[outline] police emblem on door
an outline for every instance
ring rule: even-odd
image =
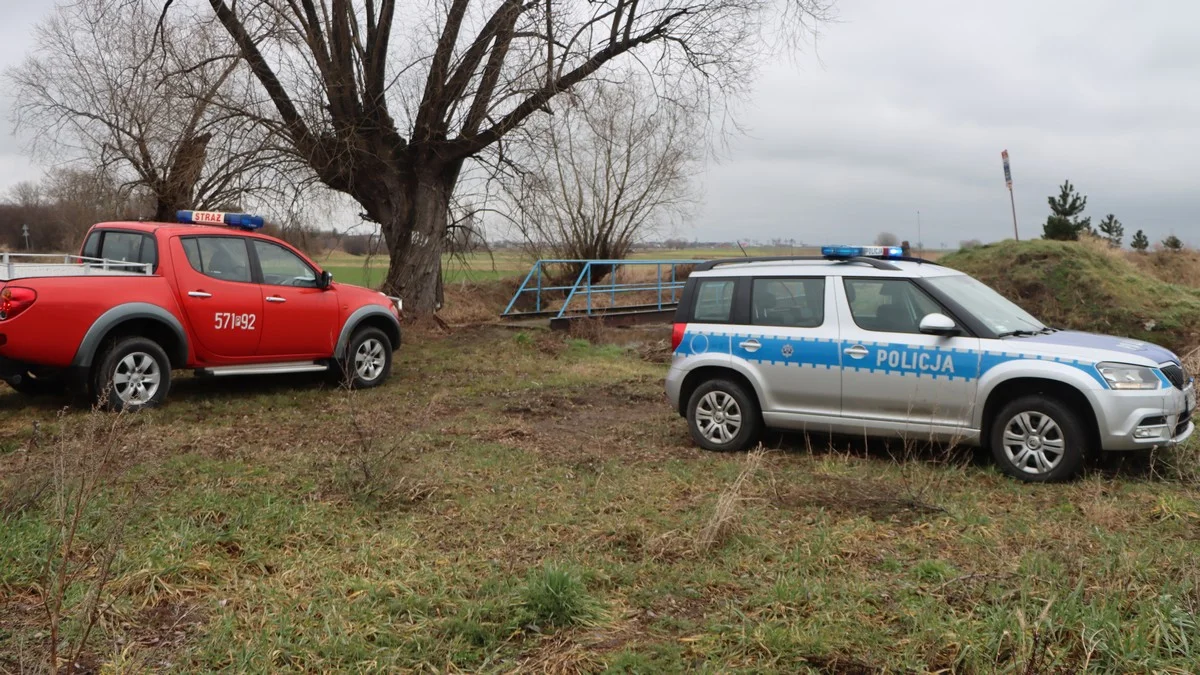
[[[784,344],[781,350],[782,356],[785,358],[790,358],[794,352],[793,346],[790,344]]]

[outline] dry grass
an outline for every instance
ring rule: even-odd
[[[1144,272],[1163,282],[1200,288],[1200,252],[1189,249],[1174,251],[1162,249],[1144,253],[1128,252],[1123,256]]]
[[[735,479],[718,496],[712,515],[695,536],[695,549],[701,553],[707,553],[722,545],[738,533],[744,525],[744,511],[743,506],[747,498],[743,493],[748,483],[756,477],[761,469],[767,451],[760,446],[746,454],[740,471]]]

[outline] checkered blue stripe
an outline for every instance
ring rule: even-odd
[[[829,368],[842,367],[853,371],[950,380],[976,380],[993,368],[1012,361],[1048,361],[1076,368],[1107,389],[1107,384],[1097,370],[1094,362],[1040,355],[918,346],[892,342],[854,342],[831,338],[783,337],[754,332],[738,333],[723,333],[688,330],[675,353],[685,356],[712,353],[729,353],[748,362],[803,368]],[[868,349],[868,354],[859,360],[843,355],[843,349],[860,344]],[[739,344],[754,339],[762,346],[751,352]]]

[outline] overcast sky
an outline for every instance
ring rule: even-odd
[[[1111,211],[1125,224],[1127,238],[1140,227],[1155,241],[1172,233],[1200,245],[1200,191],[1196,166],[1200,151],[1200,3],[1183,0],[1136,3],[1101,0],[1009,0],[1002,2],[947,0],[839,0],[840,22],[826,26],[816,49],[766,65],[740,118],[749,130],[702,178],[703,202],[694,220],[677,234],[707,240],[793,238],[807,242],[866,241],[885,229],[916,242],[919,209],[925,245],[1012,237],[1012,218],[999,155],[1007,147],[1011,156],[1018,223],[1023,237],[1038,236],[1047,211],[1046,197],[1067,177],[1089,197],[1087,213],[1096,221]],[[16,63],[28,48],[32,26],[53,7],[51,0],[1,0],[0,67]],[[42,172],[25,158],[7,120],[11,101],[0,91],[0,110],[7,129],[0,137],[0,191]]]

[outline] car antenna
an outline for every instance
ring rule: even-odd
[[[747,252],[740,241],[735,240],[738,246],[741,250],[743,254],[743,256],[748,258],[749,256]]]

